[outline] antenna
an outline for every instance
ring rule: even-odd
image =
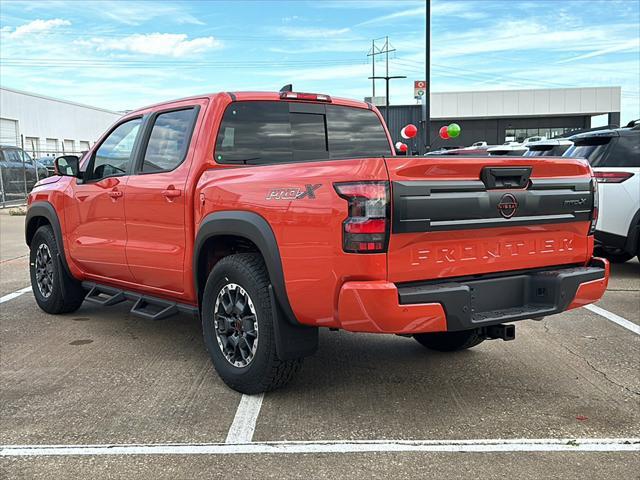
[[[292,84],[285,84],[279,91],[280,93],[285,92],[292,92]]]

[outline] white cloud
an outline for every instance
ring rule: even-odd
[[[206,25],[205,23],[188,12],[188,8],[183,4],[173,4],[169,2],[161,1],[147,1],[137,2],[118,0],[104,0],[99,2],[83,2],[83,8],[114,22],[132,26],[140,25],[150,21],[162,18],[167,18],[179,24]]]
[[[603,42],[609,43],[616,38],[611,37],[611,25],[572,29],[560,29],[530,20],[503,22],[492,27],[490,36],[486,28],[475,29],[462,33],[451,33],[440,37],[438,49],[434,54],[446,57],[508,51],[518,52],[535,50],[541,52],[583,50],[601,46]]]
[[[37,19],[17,27],[15,30],[9,33],[9,38],[17,38],[35,34],[44,33],[61,26],[70,26],[71,22],[67,20],[57,18],[48,20]],[[8,31],[4,27],[2,31]]]
[[[632,51],[640,49],[640,39],[633,39],[611,47],[596,50],[589,53],[569,58],[556,62],[560,64],[580,60],[591,58],[611,53],[626,51]]]
[[[313,81],[317,82],[330,80],[345,79],[354,79],[360,81],[371,82],[365,79],[370,74],[371,68],[368,64],[360,64],[358,65],[345,65],[321,67],[281,69],[280,68],[261,72],[263,76],[280,77],[282,80],[293,79],[297,82],[304,81]]]
[[[202,53],[209,50],[222,48],[222,42],[211,36],[205,37],[200,37],[189,40],[187,34],[150,33],[152,34],[136,34],[120,38],[111,38],[97,37],[81,43],[95,47],[97,51],[116,51],[142,54],[175,57],[182,57]]]
[[[400,18],[412,17],[419,16],[424,16],[426,11],[424,7],[418,7],[389,14],[376,17],[363,22],[357,24],[356,27],[377,23],[386,22]]]
[[[453,16],[473,20],[487,17],[489,14],[479,11],[476,4],[465,2],[453,2],[439,3],[432,4],[431,10],[432,18],[440,16]],[[426,9],[423,5],[376,17],[357,24],[356,26],[363,26],[367,25],[393,21],[402,18],[425,17],[426,13]]]
[[[347,28],[334,29],[328,28],[304,27],[290,27],[278,27],[277,32],[288,38],[305,39],[331,38],[340,37],[350,33],[351,29]]]

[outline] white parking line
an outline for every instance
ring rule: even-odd
[[[226,444],[242,444],[251,442],[253,437],[257,420],[265,394],[251,395],[245,395],[242,396],[233,421],[228,433],[226,440]]]
[[[60,456],[83,455],[99,456],[106,455],[184,455],[205,454],[212,455],[235,454],[288,454],[333,453],[400,452],[636,452],[640,451],[640,438],[608,438],[598,439],[580,438],[578,439],[518,439],[502,440],[498,439],[474,440],[425,440],[421,441],[403,440],[324,441],[293,442],[295,441],[231,444],[216,443],[200,444],[113,444],[91,445],[8,445],[0,447],[0,456]]]
[[[1,304],[8,301],[18,297],[32,290],[31,286],[29,286],[19,290],[0,297],[0,304]]]
[[[628,320],[600,307],[596,305],[591,304],[583,307],[615,323],[639,335],[640,335],[640,326]]]

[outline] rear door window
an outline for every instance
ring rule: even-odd
[[[246,102],[235,102],[228,106],[223,116],[216,143],[215,159],[219,163],[261,164],[363,157],[378,157],[391,154],[391,149],[381,122],[373,111],[362,109],[319,104],[311,104],[276,101],[250,101]]]
[[[175,169],[184,159],[188,149],[195,118],[196,109],[191,108],[157,114],[146,148],[142,168],[142,173],[153,173],[169,171]]]

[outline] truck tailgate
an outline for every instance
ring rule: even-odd
[[[392,230],[388,253],[388,280],[397,283],[451,277],[584,263],[591,255],[593,241],[588,235],[593,205],[593,197],[590,168],[584,160],[546,157],[542,161],[532,157],[502,158],[482,158],[397,157],[386,159],[392,190]]]

